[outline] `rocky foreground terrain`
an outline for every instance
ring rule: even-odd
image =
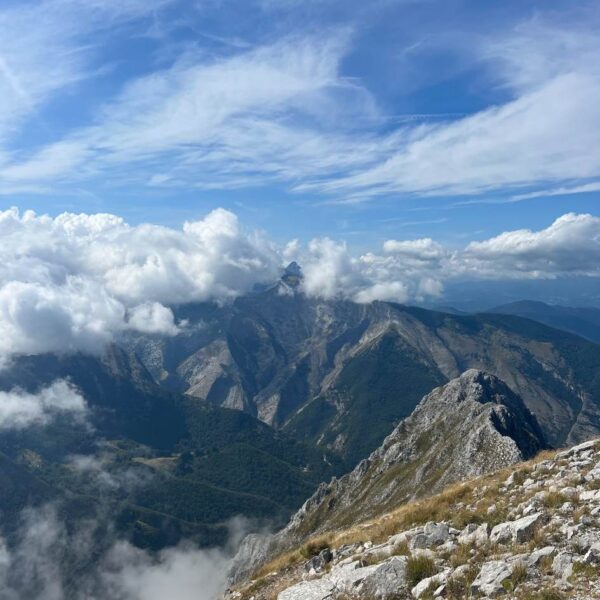
[[[600,597],[600,443],[596,439],[562,451],[543,452],[531,461],[446,488],[442,493],[427,499],[402,505],[396,510],[361,524],[311,538],[300,547],[277,557],[254,574],[253,579],[228,591],[229,600],[323,600],[429,598],[489,598],[500,597],[528,600],[591,599]]]

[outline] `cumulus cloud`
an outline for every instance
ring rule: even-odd
[[[285,256],[296,260],[303,265],[304,279],[303,288],[307,294],[328,298],[339,296],[362,302],[381,300],[404,302],[412,300],[421,301],[442,296],[445,282],[454,280],[501,279],[550,279],[573,276],[600,277],[600,218],[587,214],[565,214],[541,231],[521,230],[506,232],[487,240],[470,242],[464,249],[449,249],[429,238],[410,240],[388,240],[383,243],[382,253],[369,252],[354,258],[346,245],[328,239],[312,240],[305,249],[295,241],[286,247]]]
[[[154,334],[175,335],[180,331],[179,327],[175,324],[174,316],[172,310],[157,302],[141,304],[131,309],[129,316],[128,323],[133,329],[143,333]]]
[[[261,234],[244,229],[234,214],[220,208],[178,229],[146,224],[131,226],[115,215],[62,214],[54,218],[13,209],[0,213],[0,360],[5,364],[12,355],[81,352],[97,353],[124,332],[133,330],[152,335],[177,335],[187,324],[176,321],[172,307],[182,303],[209,301],[228,302],[252,290],[256,284],[276,283],[283,265],[294,259],[302,266],[304,277],[301,289],[306,295],[323,298],[344,298],[360,302],[383,300],[400,302],[419,301],[442,296],[445,282],[458,279],[551,278],[570,276],[600,276],[600,218],[587,214],[566,214],[541,231],[520,230],[505,232],[487,240],[470,242],[464,249],[450,249],[430,238],[385,241],[380,250],[355,255],[345,243],[328,238],[312,239],[306,245],[294,240],[281,247]]]
[[[228,301],[250,290],[255,283],[275,281],[280,264],[280,256],[274,245],[256,233],[243,230],[234,214],[219,208],[198,221],[186,223],[180,230],[150,225],[132,227],[116,216],[104,214],[90,215],[65,213],[55,218],[11,209],[0,214],[0,358],[23,354],[86,352],[98,353],[119,333],[131,329],[152,334],[175,335],[180,330],[169,305],[205,300]]]
[[[67,415],[83,423],[87,413],[87,404],[77,389],[64,380],[58,380],[36,393],[29,393],[19,389],[14,389],[10,391],[0,391],[0,430],[18,430],[33,426],[43,426],[58,418]]]
[[[548,228],[538,231],[525,229],[507,232],[487,240],[479,242],[471,242],[466,248],[462,257],[463,269],[494,278],[504,277],[551,278],[567,275],[600,276],[600,218],[587,214],[568,213],[558,218]]]

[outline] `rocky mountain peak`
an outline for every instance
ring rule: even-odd
[[[363,517],[380,512],[382,508],[434,493],[450,483],[490,472],[530,458],[546,446],[543,434],[535,418],[524,405],[523,401],[498,378],[482,371],[472,369],[426,395],[418,405],[412,415],[401,422],[377,450],[359,464],[351,473],[320,488],[292,520],[289,528],[302,531],[329,528],[341,522],[350,521],[360,513]]]
[[[302,542],[308,536],[338,529],[379,514],[402,503],[434,494],[450,484],[492,472],[531,458],[546,446],[543,434],[535,418],[524,405],[523,401],[495,376],[473,369],[434,390],[423,398],[411,416],[401,421],[380,447],[348,474],[321,486],[293,517],[288,526],[267,542],[271,550],[260,549],[262,557]],[[249,555],[246,560],[256,560],[258,554]],[[240,560],[239,569],[245,570]]]
[[[519,600],[588,600],[600,598],[598,572],[600,554],[600,440],[591,440],[564,451],[542,453],[532,460],[446,489],[440,494],[419,502],[402,505],[389,512],[315,538],[266,566],[255,580],[228,594],[230,600],[268,600],[338,600],[349,598],[356,600],[387,600],[441,598],[451,600],[504,598]]]
[[[505,384],[497,377],[489,373],[476,369],[469,369],[443,387],[443,393],[439,398],[450,403],[458,403],[466,401],[474,401],[482,403],[492,402],[504,404],[513,395]],[[430,396],[425,397],[429,400]]]
[[[297,262],[293,261],[284,269],[283,274],[281,278],[283,282],[293,287],[295,287],[299,285],[303,278],[302,270],[300,266]]]

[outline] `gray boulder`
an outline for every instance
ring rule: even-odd
[[[276,600],[329,600],[335,590],[333,583],[327,578],[301,582],[279,593]]]
[[[446,542],[449,538],[449,527],[447,524],[443,523],[428,522],[425,526],[424,530],[424,534],[427,536],[428,546],[435,546],[440,545]]]
[[[406,571],[407,557],[393,557],[379,566],[376,570],[365,578],[361,587],[361,595],[370,598],[381,600],[391,599],[397,596],[399,591],[407,588]]]
[[[499,524],[492,529],[490,536],[491,542],[502,543],[512,542],[519,543],[524,543],[532,538],[535,530],[542,522],[543,514],[539,512],[532,515],[515,520]]]
[[[315,572],[319,572],[323,570],[328,563],[332,560],[333,556],[331,550],[328,548],[326,548],[317,555],[313,557],[305,563],[305,570],[308,572],[314,571]]]
[[[540,549],[536,550],[530,554],[526,562],[527,562],[528,566],[537,566],[540,561],[547,556],[551,556],[555,553],[556,549],[554,546],[547,546]]]
[[[487,523],[480,524],[482,525],[471,524],[467,525],[459,535],[457,539],[459,544],[474,544],[477,546],[482,546],[488,541],[489,533],[489,527]]]
[[[575,558],[573,554],[569,552],[564,551],[561,552],[554,558],[552,566],[552,570],[554,574],[564,580],[565,580],[572,574],[573,568],[574,558]]]
[[[414,598],[420,598],[429,588],[437,588],[446,583],[452,570],[447,569],[442,572],[422,580],[418,584],[412,588],[411,593]]]
[[[509,563],[501,560],[497,560],[484,563],[478,575],[471,585],[471,592],[474,596],[478,594],[491,597],[495,597],[504,594],[506,591],[502,584],[506,580],[511,577],[513,568]]]

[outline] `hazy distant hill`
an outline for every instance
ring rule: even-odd
[[[537,301],[524,300],[503,305],[491,309],[486,312],[516,315],[534,320],[556,328],[574,333],[600,344],[600,309],[591,307],[571,307],[547,304]]]

